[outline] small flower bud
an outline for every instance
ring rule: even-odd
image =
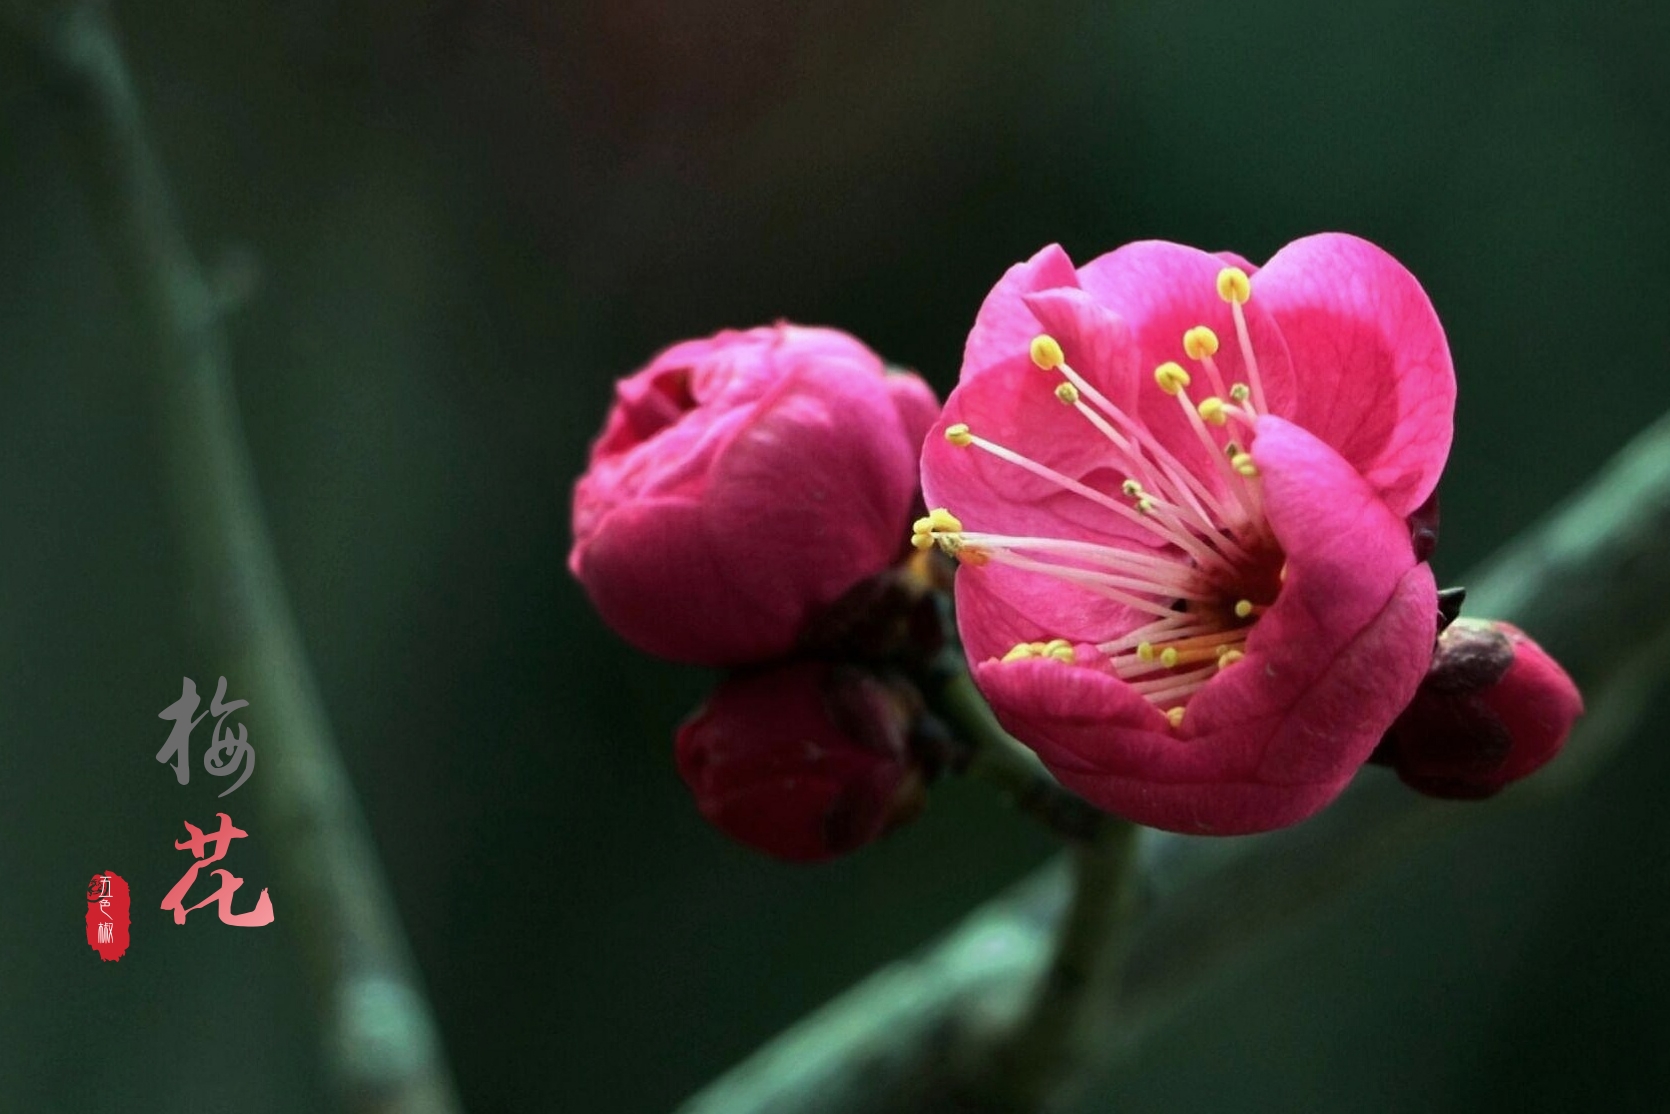
[[[842,331],[782,324],[677,344],[617,385],[615,402],[574,493],[571,569],[608,625],[645,652],[695,665],[740,665],[788,653],[811,620],[859,582],[889,567],[900,554],[917,498],[917,458],[939,408],[930,388],[913,374],[889,371],[873,351]]]
[[[1424,794],[1438,797],[1474,799],[1491,796],[1506,785],[1535,771],[1557,754],[1582,708],[1581,697],[1569,676],[1544,650],[1509,623],[1460,618],[1441,633],[1431,666],[1413,701],[1394,723],[1375,754],[1374,761],[1393,767],[1404,782]]]
[[[705,819],[737,841],[784,860],[810,862],[839,856],[869,843],[920,812],[932,770],[913,752],[911,734],[921,711],[920,696],[907,686],[893,685],[862,669],[815,661],[797,661],[732,676],[721,683],[707,702],[679,729],[676,744],[678,768]]]

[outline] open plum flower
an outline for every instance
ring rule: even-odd
[[[1434,492],[1451,443],[1455,383],[1445,337],[1427,296],[1409,272],[1382,250],[1356,237],[1328,233],[1289,243],[1264,268],[1168,242],[1136,242],[1078,268],[1054,245],[1009,271],[985,301],[968,341],[961,378],[922,457],[928,516],[916,524],[917,547],[937,544],[963,562],[956,581],[958,622],[978,683],[1007,729],[1033,748],[1064,784],[1100,807],[1152,826],[1188,833],[1235,834],[1280,828],[1308,817],[1339,794],[1416,691],[1433,653],[1436,585],[1412,547],[1408,519]]]

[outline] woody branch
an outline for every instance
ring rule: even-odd
[[[1455,805],[1412,794],[1383,771],[1368,770],[1342,799],[1311,822],[1263,836],[1207,841],[1145,830],[1137,851],[1136,884],[1142,899],[1133,927],[1115,937],[1123,976],[1104,980],[1106,1029],[1100,1040],[1079,1043],[1049,1092],[1000,1109],[1038,1109],[1069,1102],[1076,1084],[1094,1072],[1113,1070],[1149,1035],[1188,1007],[1193,998],[1322,910],[1380,867],[1504,809],[1527,809],[1584,781],[1632,731],[1670,664],[1670,414],[1627,446],[1587,487],[1544,521],[1505,546],[1469,579],[1469,612],[1507,620],[1530,631],[1567,666],[1587,696],[1588,711],[1559,761],[1489,805]],[[680,1114],[843,1114],[982,1109],[992,1083],[970,1094],[971,1065],[992,1065],[1013,1031],[987,1022],[993,1015],[1018,1014],[1049,975],[1052,950],[1073,889],[1071,873],[1058,862],[986,904],[921,955],[889,965],[776,1038],[685,1103]]]
[[[338,753],[285,589],[264,517],[235,399],[217,303],[184,239],[161,163],[152,146],[107,5],[96,0],[52,3],[0,0],[0,18],[17,34],[49,86],[61,95],[86,159],[86,184],[99,229],[152,346],[153,432],[169,468],[175,543],[192,603],[198,646],[247,693],[263,724],[262,776],[254,780],[262,843],[281,870],[272,891],[303,950],[326,1036],[326,1076],[347,1109],[368,1114],[447,1114],[460,1109],[432,1015],[371,836]]]

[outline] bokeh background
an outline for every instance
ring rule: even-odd
[[[282,562],[327,703],[424,970],[464,1099],[472,1111],[664,1111],[775,1032],[1046,858],[1051,843],[975,786],[947,785],[920,823],[847,861],[808,871],[755,858],[704,827],[672,771],[670,735],[710,678],[638,657],[600,625],[565,572],[568,493],[617,376],[679,338],[779,318],[843,326],[947,389],[975,306],[1005,267],[1055,239],[1082,259],[1131,239],[1160,236],[1262,258],[1297,234],[1341,228],[1381,242],[1422,277],[1451,336],[1462,389],[1438,572],[1451,581],[1570,491],[1670,402],[1665,254],[1670,244],[1670,8],[1654,0],[1086,3],[451,0],[128,0],[117,17],[195,249],[240,301],[228,322],[241,407]],[[327,1108],[292,918],[255,933],[198,916],[178,928],[154,904],[184,868],[172,840],[225,805],[202,771],[183,789],[153,758],[182,674],[209,694],[223,667],[194,650],[144,382],[149,357],[90,222],[61,99],[0,44],[0,950],[0,1110],[289,1111]],[[1594,782],[1552,806],[1492,818],[1363,885],[1311,930],[1277,943],[1154,1041],[1090,1108],[1147,1111],[1662,1109],[1670,1082],[1670,813],[1664,709]],[[104,868],[134,885],[134,945],[122,963],[101,965],[81,940],[82,886]],[[256,886],[270,871],[259,832],[237,810],[234,869]],[[259,756],[261,708],[246,714]]]

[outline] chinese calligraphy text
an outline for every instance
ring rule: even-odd
[[[225,701],[227,681],[224,676],[219,678],[215,694],[207,712],[196,713],[201,701],[192,678],[184,678],[180,698],[158,714],[158,718],[173,721],[174,725],[162,748],[156,753],[156,761],[166,764],[172,762],[178,782],[182,785],[188,784],[190,776],[190,736],[197,723],[206,715],[213,714],[216,718],[209,748],[204,753],[203,766],[212,776],[227,776],[241,765],[242,771],[236,782],[218,796],[224,797],[239,788],[253,771],[255,756],[253,748],[248,742],[245,725],[235,724],[235,733],[228,730],[227,720],[231,713],[249,706],[246,700]]]
[[[188,913],[212,902],[218,903],[218,916],[222,923],[243,927],[260,927],[274,922],[274,911],[267,889],[263,888],[252,911],[240,914],[232,912],[232,897],[244,882],[223,868],[211,872],[221,879],[217,891],[193,905],[185,906],[184,901],[202,868],[224,858],[232,839],[246,837],[248,833],[234,826],[228,814],[218,813],[220,829],[207,835],[188,821],[184,825],[190,834],[187,840],[174,844],[177,850],[190,850],[196,860],[163,899],[161,909],[172,910],[176,924],[184,924]],[[211,843],[214,851],[205,858],[205,852]]]
[[[107,871],[92,876],[86,893],[87,906],[85,917],[87,943],[107,962],[119,960],[129,947],[130,907],[129,889],[125,880],[113,872]]]

